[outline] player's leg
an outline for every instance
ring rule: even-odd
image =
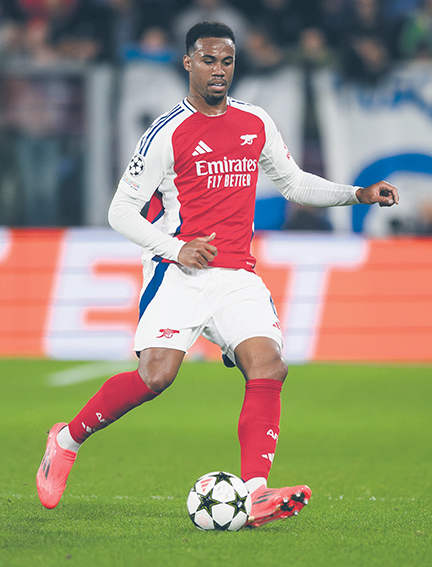
[[[54,508],[58,503],[65,488],[68,476],[75,461],[78,448],[90,435],[114,422],[132,409],[155,398],[174,381],[185,353],[181,350],[161,348],[150,348],[141,352],[139,366],[136,371],[123,373],[110,377],[69,424],[61,423],[54,425],[48,436],[46,451],[36,477],[36,481],[39,497],[43,505],[48,508]]]
[[[245,397],[239,420],[239,438],[241,449],[241,476],[247,483],[252,494],[253,508],[249,525],[257,526],[272,520],[294,515],[310,497],[310,489],[303,487],[286,488],[277,490],[267,489],[267,480],[272,464],[279,432],[279,425],[281,406],[280,397],[282,384],[287,374],[287,366],[282,356],[282,336],[280,323],[270,293],[259,277],[255,274],[243,271],[225,271],[226,288],[232,292],[227,296],[236,300],[215,312],[208,328],[209,339],[220,345],[225,356],[239,367],[246,380]]]
[[[138,370],[122,373],[114,376],[105,382],[101,388],[89,401],[69,424],[69,430],[72,437],[77,443],[82,443],[93,433],[105,427],[115,421],[134,408],[156,397],[173,382],[179,369],[185,353],[179,350],[160,348],[150,348],[141,352]]]
[[[252,509],[248,523],[249,527],[257,527],[274,520],[286,518],[297,514],[309,500],[311,493],[310,489],[303,485],[278,489],[267,489],[267,480],[273,460],[278,439],[281,408],[280,394],[288,369],[282,357],[279,344],[272,339],[265,337],[254,337],[240,343],[235,350],[235,359],[246,380],[245,398],[240,416],[238,431],[241,449],[241,474],[252,494]]]
[[[58,424],[51,429],[48,439],[46,453],[37,474],[37,484],[39,496],[43,504],[48,507],[56,506],[65,487],[67,477],[76,457],[76,452],[81,443],[93,433],[108,425],[135,407],[154,398],[173,382],[188,347],[192,332],[189,327],[189,317],[193,316],[196,292],[195,278],[191,277],[174,264],[165,264],[149,260],[144,265],[144,284],[141,295],[139,307],[140,317],[136,332],[133,350],[140,353],[139,367],[136,371],[119,374],[109,379],[69,424]]]
[[[287,365],[281,354],[282,336],[278,317],[268,289],[257,275],[243,271],[225,271],[220,274],[221,281],[219,287],[227,290],[227,297],[235,301],[217,310],[203,334],[221,346],[223,354],[241,370],[246,380],[245,398],[239,421],[239,437],[241,449],[241,477],[247,481],[251,491],[261,484],[265,484],[273,461],[279,430],[281,388],[288,371]]]
[[[254,337],[246,340],[239,344],[235,350],[236,363],[246,380],[244,401],[239,420],[238,432],[241,449],[241,475],[252,491],[265,481],[268,477],[274,457],[280,429],[281,399],[282,384],[288,372],[287,364],[282,357],[279,345],[275,340],[267,337]]]

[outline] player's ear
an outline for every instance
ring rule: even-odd
[[[186,71],[190,72],[191,70],[191,57],[188,55],[184,55],[183,60],[183,65]]]

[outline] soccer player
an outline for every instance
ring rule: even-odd
[[[140,360],[136,371],[123,373],[110,378],[69,424],[59,422],[50,430],[45,454],[37,474],[37,490],[43,505],[50,509],[58,505],[79,447],[90,435],[115,421],[131,409],[156,398],[174,381],[186,352],[201,335],[220,346],[225,363],[229,366],[237,365],[246,380],[244,403],[239,417],[238,432],[241,450],[241,475],[252,495],[252,511],[247,525],[254,527],[297,514],[311,497],[311,489],[304,485],[275,489],[267,488],[267,480],[273,460],[279,433],[281,388],[288,370],[281,353],[282,335],[279,321],[269,292],[254,270],[255,260],[250,251],[253,228],[255,193],[259,165],[287,199],[310,206],[335,206],[362,203],[390,206],[399,202],[397,189],[384,181],[365,188],[336,184],[302,171],[295,163],[272,120],[263,109],[232,99],[228,95],[235,67],[235,40],[232,30],[224,24],[204,22],[193,26],[187,34],[184,67],[189,74],[189,95],[169,112],[155,120],[140,140],[120,182],[109,211],[109,221],[113,228],[143,249],[144,284],[139,306],[140,314],[134,346]]]

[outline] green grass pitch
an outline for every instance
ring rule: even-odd
[[[30,360],[0,360],[0,567],[54,567],[181,566],[220,567],[289,565],[298,567],[432,566],[432,373],[430,367],[321,365],[292,366],[283,390],[281,435],[268,486],[308,484],[313,492],[311,502],[298,517],[239,532],[200,532],[191,524],[184,505],[192,483],[205,472],[220,469],[239,474],[239,455],[237,421],[243,399],[244,381],[237,369],[230,370],[217,363],[185,362],[175,383],[159,398],[136,409],[105,430],[91,437],[81,448],[61,503],[52,511],[44,509],[36,496],[35,475],[44,451],[47,429],[57,421],[69,421],[109,375],[63,386],[52,386],[53,377],[73,377],[92,367],[89,363]],[[71,374],[57,374],[71,368]]]

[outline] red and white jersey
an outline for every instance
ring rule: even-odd
[[[242,268],[252,272],[256,261],[249,251],[252,237],[258,166],[272,179],[285,197],[301,203],[325,206],[357,203],[354,187],[334,184],[300,170],[290,155],[275,124],[263,109],[229,98],[227,110],[223,115],[208,116],[196,111],[185,99],[166,114],[156,119],[140,140],[121,180],[110,211],[110,221],[113,227],[131,240],[140,244],[152,254],[170,260],[176,260],[183,243],[215,233],[217,237],[211,242],[218,248],[218,256],[208,265],[227,268]],[[128,213],[130,206],[141,213],[140,223]]]

